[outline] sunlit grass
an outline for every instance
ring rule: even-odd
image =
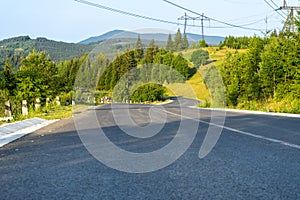
[[[28,116],[21,116],[16,120],[22,120],[32,118],[40,118],[48,120],[60,119],[69,118],[73,116],[73,112],[78,110],[80,111],[84,110],[88,108],[88,105],[79,105],[73,106],[69,105],[71,106],[59,106],[45,107],[40,110],[41,111],[36,111],[30,110]]]

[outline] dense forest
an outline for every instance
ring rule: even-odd
[[[229,41],[235,41],[235,46],[240,47],[247,46],[246,51],[237,51],[234,53],[228,53],[221,67],[222,74],[226,89],[227,102],[228,106],[246,109],[260,109],[270,111],[300,113],[300,33],[282,33],[278,36],[275,34],[268,38],[251,37],[246,40],[245,38],[236,39],[228,38],[221,45],[227,44],[228,47],[234,48]]]

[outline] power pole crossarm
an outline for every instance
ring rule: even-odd
[[[197,21],[196,20],[200,21],[199,20],[201,21],[201,28],[202,36],[202,40],[204,40],[204,21],[209,21],[210,19],[204,16],[206,15],[203,14],[199,17],[191,17],[187,15],[186,16],[186,12],[185,15],[177,19],[180,20],[185,20],[184,27],[184,34],[186,34],[186,30],[187,22],[189,20]]]
[[[300,10],[300,6],[289,6],[288,7],[287,2],[288,1],[284,0],[283,4],[284,5],[279,8],[282,10],[288,10],[289,12],[289,14],[286,20],[283,30],[288,30],[290,32],[295,32],[295,22],[294,11],[296,10]]]

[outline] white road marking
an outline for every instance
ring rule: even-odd
[[[202,108],[195,106],[190,106],[190,108],[194,108],[202,110],[218,111],[222,111],[238,113],[243,113],[250,114],[261,115],[274,116],[281,117],[296,118],[300,118],[300,114],[281,113],[269,112],[258,111],[242,110],[222,108]]]
[[[183,118],[192,120],[209,125],[215,126],[221,128],[237,133],[256,138],[264,140],[271,142],[280,144],[286,146],[298,149],[300,149],[300,145],[294,144],[280,140],[263,136],[247,132],[235,129],[229,127],[223,126],[216,124],[204,121],[199,119],[195,119],[187,116],[184,116],[179,114],[164,110],[160,110],[162,111],[176,116],[183,117]]]

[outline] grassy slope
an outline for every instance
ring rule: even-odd
[[[191,98],[196,98],[200,100],[205,101],[206,100],[210,102],[210,93],[204,82],[202,75],[204,71],[205,70],[213,65],[218,66],[222,63],[222,61],[228,52],[233,52],[236,50],[233,50],[225,48],[221,50],[220,51],[218,47],[209,47],[204,49],[209,52],[210,56],[210,60],[214,62],[212,62],[204,66],[201,66],[196,74],[189,80],[185,83],[179,83],[171,84],[167,85],[169,95],[174,95],[186,97]],[[191,55],[196,49],[192,49],[181,52],[184,57],[190,61]]]

